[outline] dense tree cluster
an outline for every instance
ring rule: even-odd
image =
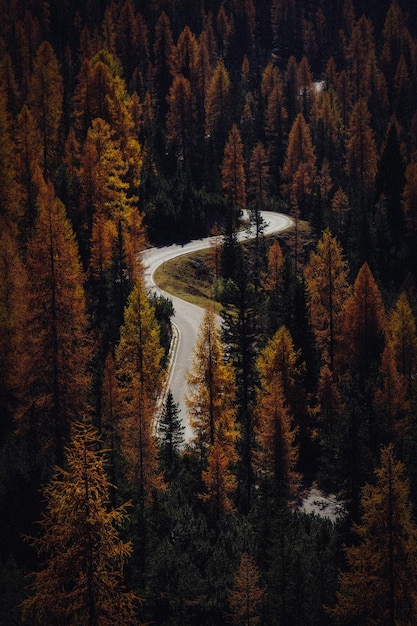
[[[119,623],[192,624],[409,624],[417,622],[416,578],[417,436],[417,261],[417,5],[412,0],[204,0],[0,1],[0,435],[1,623],[106,625]],[[188,416],[180,415],[170,393],[162,406],[170,338],[171,302],[145,292],[140,254],[146,246],[210,234],[214,245],[206,268],[221,308],[222,325],[211,310],[206,313],[188,377]],[[312,484],[339,496],[345,513],[338,522],[299,511],[299,502]],[[279,239],[265,240],[261,211],[270,209],[292,215],[294,227]],[[241,245],[236,235],[244,209],[257,233],[252,243]],[[185,443],[182,421],[188,417],[195,437]]]

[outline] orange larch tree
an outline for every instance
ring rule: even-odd
[[[378,158],[374,136],[371,125],[371,119],[367,103],[365,99],[361,98],[354,105],[349,118],[349,122],[347,130],[346,153],[345,171],[357,183],[357,192],[359,196],[359,205],[364,211],[367,207],[367,201],[372,197],[377,169],[377,158]]]
[[[189,388],[186,398],[189,420],[194,433],[193,441],[200,454],[203,474],[202,475],[206,491],[201,497],[215,505],[217,510],[226,511],[232,508],[230,497],[236,486],[235,477],[233,471],[237,458],[236,444],[238,436],[238,429],[236,423],[236,413],[234,372],[230,363],[226,363],[224,351],[220,337],[220,331],[213,312],[206,310],[197,341],[192,367],[187,376]]]
[[[31,367],[27,351],[27,340],[24,330],[27,326],[28,314],[28,286],[25,266],[19,254],[18,241],[3,224],[0,230],[0,412],[1,416],[0,431],[1,435],[13,427],[13,415],[20,403]]]
[[[40,522],[41,534],[35,538],[27,538],[36,549],[41,561],[41,569],[32,574],[32,581],[28,589],[30,596],[23,602],[23,613],[33,624],[56,626],[67,624],[99,624],[106,626],[117,623],[133,626],[138,626],[137,613],[139,598],[125,587],[123,570],[132,553],[132,545],[120,538],[121,527],[128,521],[127,504],[114,508],[109,507],[111,486],[106,475],[107,455],[101,448],[97,431],[85,421],[73,423],[71,440],[66,449],[66,469],[56,468],[55,473],[43,490],[47,506]]]
[[[293,124],[288,137],[288,143],[282,173],[283,184],[282,188],[289,202],[291,214],[294,216],[296,225],[295,232],[295,254],[296,268],[297,270],[298,250],[298,222],[300,215],[304,215],[307,209],[311,196],[316,175],[316,157],[311,135],[310,128],[303,115],[299,112]]]
[[[232,104],[231,81],[223,61],[221,59],[217,65],[207,87],[205,106],[206,108],[206,136],[212,137],[216,145],[221,149],[224,144],[231,125],[232,113]]]
[[[334,362],[335,344],[340,333],[341,311],[345,301],[350,294],[351,289],[348,279],[348,266],[339,243],[332,235],[329,229],[326,229],[316,246],[316,250],[311,252],[309,260],[304,270],[304,274],[308,296],[311,322],[316,340],[316,344],[322,356],[323,361],[329,363],[330,369],[334,370]]]
[[[56,55],[50,43],[45,40],[37,50],[33,65],[33,71],[31,76],[27,99],[27,104],[32,113],[40,131],[42,143],[42,165],[44,178],[48,178],[55,173],[55,169],[57,164],[59,133],[62,116],[63,92],[63,84],[58,62]]]
[[[87,393],[90,383],[88,367],[91,354],[89,341],[83,284],[84,279],[74,234],[63,205],[56,197],[52,184],[45,182],[38,170],[38,212],[33,235],[27,246],[27,266],[29,285],[29,317],[26,328],[28,354],[32,364],[31,376],[24,389],[26,403],[19,416],[18,423],[19,430],[27,433],[33,440],[36,452],[42,455],[47,449],[54,460],[62,465],[64,456],[64,447],[69,437],[71,422],[87,410]]]
[[[36,188],[33,179],[36,168],[42,166],[42,142],[39,130],[33,116],[28,107],[24,105],[18,116],[18,121],[15,133],[16,153],[16,169],[17,177],[20,187],[22,208],[24,219],[23,225],[26,238],[30,237],[34,223],[36,214]]]
[[[167,115],[167,129],[168,141],[172,146],[178,159],[182,162],[188,161],[193,152],[194,140],[194,134],[192,94],[189,80],[181,74],[177,74],[174,78],[168,94],[168,101],[169,109]]]
[[[417,597],[415,587],[415,581],[417,577],[417,531],[409,498],[409,484],[405,474],[404,464],[396,459],[392,444],[381,450],[380,466],[375,469],[375,484],[366,484],[362,491],[361,504],[363,513],[361,523],[353,525],[353,530],[358,540],[355,544],[345,548],[347,569],[339,574],[340,589],[337,595],[337,605],[328,611],[337,621],[361,624],[386,624],[390,626],[397,624],[413,624],[417,616]]]
[[[411,398],[416,388],[415,375],[417,364],[417,339],[416,320],[408,300],[406,293],[402,292],[399,296],[392,311],[390,312],[388,320],[388,334],[392,340],[395,357],[398,369],[406,381],[407,391]]]
[[[262,600],[266,590],[260,586],[260,574],[255,561],[246,551],[242,555],[235,575],[233,588],[229,590],[228,597],[232,624],[239,625],[244,624],[248,626],[259,623],[260,619],[259,611]]]
[[[154,491],[162,490],[166,487],[159,467],[154,423],[156,404],[159,395],[162,391],[162,376],[161,363],[164,349],[160,346],[159,331],[154,309],[149,302],[139,275],[129,297],[124,316],[124,322],[120,330],[120,341],[116,349],[116,373],[119,385],[120,411],[120,431],[122,452],[127,462],[128,477],[138,497],[140,508],[154,496]]]
[[[381,294],[379,288],[367,263],[365,263],[359,271],[353,286],[353,292],[345,302],[341,314],[341,331],[338,343],[337,352],[335,356],[335,367],[338,372],[345,373],[351,371],[353,367],[364,375],[369,374],[371,365],[379,362],[384,344],[384,333],[386,329],[386,316]]]
[[[233,214],[234,213],[246,207],[246,181],[245,166],[243,152],[243,146],[239,130],[234,123],[228,137],[227,142],[225,146],[223,160],[221,169],[223,193],[230,203]]]

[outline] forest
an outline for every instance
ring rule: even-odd
[[[317,626],[412,626],[417,620],[417,2],[411,0],[0,0],[0,624],[6,626],[214,625]],[[206,311],[188,376],[187,415],[182,415],[169,392],[164,397],[171,341],[172,302],[145,289],[141,254],[145,249],[206,236],[219,241],[198,268],[221,312],[220,329],[210,306]],[[301,511],[300,502],[311,487],[337,497],[341,513],[336,519]],[[290,214],[294,227],[279,236],[264,237],[261,210]],[[256,227],[256,238],[244,245],[236,238],[245,209]],[[184,421],[192,425],[193,439],[184,438]]]

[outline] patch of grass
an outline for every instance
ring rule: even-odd
[[[156,282],[159,287],[168,293],[178,297],[203,308],[212,308],[217,314],[220,309],[220,305],[213,297],[213,289],[212,285],[213,279],[212,274],[207,264],[207,260],[210,253],[209,249],[198,253],[194,252],[186,254],[166,262],[157,269],[154,276]]]

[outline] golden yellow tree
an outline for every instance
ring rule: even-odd
[[[75,422],[71,441],[66,450],[66,469],[57,467],[53,476],[43,490],[46,508],[40,523],[41,534],[35,538],[27,538],[36,549],[41,561],[40,570],[32,574],[32,581],[28,589],[30,596],[23,602],[23,614],[34,624],[56,626],[75,624],[106,626],[122,623],[127,626],[134,626],[139,623],[136,617],[138,598],[124,587],[123,570],[132,553],[132,545],[120,539],[120,528],[128,519],[126,504],[117,508],[109,508],[109,495],[111,486],[106,475],[107,458],[95,429],[86,422]]]
[[[88,368],[91,352],[89,341],[83,282],[84,278],[74,234],[63,204],[56,196],[51,182],[46,184],[38,170],[38,213],[33,236],[27,246],[27,266],[29,285],[29,317],[26,328],[27,336],[27,351],[32,364],[31,375],[25,386],[26,404],[19,416],[19,427],[33,437],[36,450],[40,452],[48,448],[59,464],[63,462],[64,446],[68,440],[71,421],[86,410],[90,379]]]
[[[231,364],[225,361],[225,356],[220,337],[220,331],[213,312],[207,309],[202,323],[197,341],[192,368],[187,377],[189,388],[186,399],[190,424],[194,431],[193,443],[199,448],[202,464],[206,468],[203,473],[203,479],[207,492],[202,498],[218,505],[221,510],[229,510],[231,506],[230,496],[235,489],[236,482],[231,470],[237,460],[236,443],[238,436],[238,429],[236,423],[236,413],[234,372]]]
[[[399,296],[392,311],[389,316],[388,323],[388,333],[392,340],[394,353],[399,372],[403,375],[407,386],[407,390],[410,395],[415,388],[414,374],[417,366],[417,336],[416,321],[411,308],[406,294],[403,291]]]
[[[345,548],[347,570],[340,573],[339,578],[340,589],[337,595],[337,605],[328,611],[338,622],[361,624],[369,626],[385,624],[389,626],[412,624],[417,620],[417,596],[416,592],[417,568],[417,530],[412,514],[412,509],[409,499],[409,485],[406,477],[404,464],[395,458],[393,445],[382,449],[380,466],[375,470],[376,484],[366,484],[362,492],[361,503],[363,512],[360,524],[355,524],[353,530],[358,540],[357,544]]]
[[[328,361],[332,370],[334,366],[334,360],[335,342],[340,333],[341,311],[345,301],[350,294],[351,288],[348,279],[348,266],[339,243],[332,235],[329,229],[326,229],[316,246],[316,250],[311,252],[309,260],[304,270],[304,274],[306,283],[311,321],[317,344],[324,361]]]
[[[296,496],[300,486],[301,478],[296,469],[298,458],[298,447],[295,442],[297,431],[293,425],[291,416],[285,398],[280,372],[266,373],[260,375],[260,388],[257,395],[257,404],[254,414],[254,431],[258,447],[254,455],[255,460],[254,464],[259,478],[263,481],[272,480],[274,491],[279,499],[286,501]],[[263,361],[260,368],[262,372],[265,361],[266,354],[262,354]]]
[[[248,626],[259,623],[260,619],[259,612],[259,606],[265,593],[265,589],[260,586],[260,576],[258,568],[254,559],[245,551],[241,557],[235,576],[233,588],[229,591],[228,598],[231,616],[231,622],[236,625],[243,625]]]
[[[157,450],[154,428],[154,415],[156,402],[161,391],[162,377],[161,363],[163,352],[159,339],[159,329],[155,316],[155,312],[148,299],[139,275],[129,297],[124,316],[124,322],[120,331],[120,341],[116,350],[116,370],[119,386],[120,410],[120,428],[122,452],[127,462],[129,480],[136,487],[140,503],[153,497],[154,490],[160,490],[165,488],[163,477],[158,465]]]
[[[243,146],[239,130],[234,123],[228,137],[225,147],[221,170],[222,180],[222,186],[225,197],[229,199],[233,208],[237,208],[241,209],[246,207],[246,180],[243,151]]]
[[[40,131],[42,142],[42,162],[43,174],[47,178],[53,173],[56,163],[59,135],[59,129],[62,116],[63,90],[63,85],[57,58],[51,45],[48,41],[44,41],[37,50],[33,65],[33,72],[31,76],[27,100],[27,104],[32,113]]]

